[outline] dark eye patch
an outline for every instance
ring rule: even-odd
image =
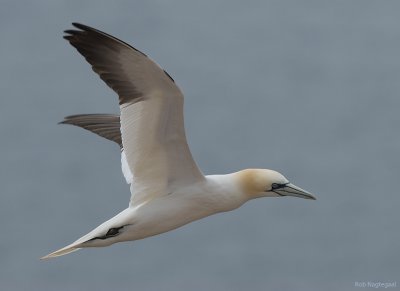
[[[275,190],[283,188],[287,185],[285,184],[272,183],[271,186],[271,190]]]

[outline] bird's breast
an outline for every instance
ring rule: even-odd
[[[201,187],[197,186],[193,187],[183,188],[178,191],[169,194],[152,200],[146,203],[135,211],[135,222],[129,231],[131,235],[128,239],[139,239],[169,231],[191,222],[219,212],[228,211],[238,207],[245,202],[229,193],[213,187]]]

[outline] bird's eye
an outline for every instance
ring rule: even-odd
[[[271,186],[271,190],[275,190],[283,188],[287,185],[287,183],[285,184],[272,183]]]
[[[278,189],[282,186],[281,185],[276,183],[272,183],[271,187],[273,191],[274,190]]]

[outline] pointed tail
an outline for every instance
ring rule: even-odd
[[[44,260],[53,258],[65,255],[76,251],[82,249],[73,245],[75,244],[72,244],[65,247],[51,253],[47,255],[40,258],[40,260]]]

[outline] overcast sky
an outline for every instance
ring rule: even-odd
[[[0,12],[0,132],[0,180],[1,184],[0,209],[0,289],[5,290],[344,290],[356,290],[355,282],[400,282],[399,223],[400,123],[400,1],[182,1],[14,1],[2,0]],[[127,206],[130,194],[121,172],[118,146],[80,129],[56,124],[67,115],[82,113],[118,113],[117,97],[91,70],[89,64],[61,37],[74,21],[96,27],[133,45],[157,61],[176,81],[185,93],[185,120],[188,139],[194,156],[205,174],[228,173],[245,168],[271,168],[284,173],[292,182],[316,195],[317,201],[289,198],[268,198],[251,201],[236,211],[213,216],[168,233],[140,241],[118,244],[108,248],[83,250],[51,261],[39,261],[40,257],[73,241]]]

